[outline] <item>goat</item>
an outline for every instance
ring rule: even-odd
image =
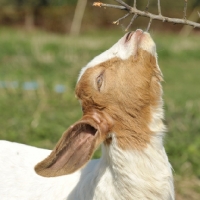
[[[83,112],[83,117],[65,131],[58,143],[52,151],[4,141],[0,141],[0,197],[4,200],[56,200],[66,199],[72,200],[173,200],[174,196],[173,179],[171,167],[163,145],[163,139],[165,127],[162,121],[163,115],[162,86],[161,88],[162,74],[157,63],[156,46],[149,33],[138,30],[126,34],[112,47],[96,57],[81,70],[77,83],[75,91],[76,95],[80,102]],[[102,155],[100,159],[89,161],[97,148],[102,142]]]

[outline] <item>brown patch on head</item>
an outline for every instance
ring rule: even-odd
[[[124,149],[131,148],[140,149],[146,146],[146,144],[150,142],[151,133],[149,126],[152,117],[151,108],[157,106],[161,99],[161,95],[162,91],[160,83],[162,76],[156,62],[156,58],[146,51],[138,48],[137,54],[126,60],[122,60],[116,57],[91,68],[88,68],[82,76],[76,87],[76,94],[82,102],[83,114],[87,114],[92,108],[102,113],[105,113],[111,117],[114,125],[110,132],[116,134],[117,141],[120,147]],[[113,141],[108,137],[105,141],[106,145]],[[99,80],[99,75],[102,78]]]
[[[49,156],[35,166],[35,171],[40,175],[47,177],[59,176],[72,173],[84,166],[91,158],[95,150],[103,141],[105,145],[109,145],[114,141],[112,137],[114,133],[118,146],[124,149],[143,149],[150,141],[151,134],[153,134],[149,128],[152,116],[152,108],[156,108],[160,105],[162,89],[160,83],[162,77],[156,62],[156,58],[149,53],[154,51],[154,44],[149,35],[145,34],[141,31],[136,31],[135,34],[131,33],[122,38],[117,44],[121,46],[114,46],[114,50],[119,47],[119,51],[122,57],[127,54],[128,59],[124,60],[116,57],[91,68],[87,68],[77,84],[76,90],[76,94],[82,104],[83,118],[74,124],[65,132],[56,146]],[[141,48],[149,50],[148,52]]]

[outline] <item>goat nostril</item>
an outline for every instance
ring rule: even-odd
[[[131,38],[133,34],[133,32],[129,32],[126,37],[125,42],[125,43],[129,41]]]

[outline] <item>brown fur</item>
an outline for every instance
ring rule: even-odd
[[[72,173],[86,164],[90,159],[96,148],[103,142],[107,145],[111,145],[112,137],[107,134],[111,133],[115,133],[118,145],[124,150],[129,149],[134,149],[141,150],[150,142],[150,138],[153,133],[149,130],[149,125],[152,119],[152,108],[156,108],[159,104],[161,100],[161,88],[160,81],[163,79],[156,63],[156,58],[146,51],[139,48],[135,56],[131,56],[126,61],[116,57],[86,70],[79,81],[76,88],[76,95],[80,100],[82,105],[83,113],[82,119],[70,127],[64,134],[50,155],[43,161],[36,165],[35,170],[40,175],[49,177],[62,175]]]
[[[76,94],[82,103],[83,113],[86,114],[92,109],[98,110],[100,112],[104,112],[109,114],[113,120],[113,127],[111,132],[115,132],[119,146],[123,149],[130,149],[128,148],[140,149],[146,146],[150,139],[151,132],[148,127],[151,120],[151,107],[155,107],[159,103],[161,96],[161,89],[160,82],[162,77],[160,72],[156,65],[156,58],[146,51],[139,49],[136,56],[132,56],[126,60],[122,60],[117,57],[102,63],[92,68],[88,68],[81,78],[76,88]],[[103,83],[99,92],[95,79],[103,72]],[[111,141],[110,137],[105,141],[108,145]]]

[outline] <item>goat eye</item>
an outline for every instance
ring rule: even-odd
[[[97,77],[96,81],[98,90],[100,91],[101,85],[102,87],[103,79],[103,74],[101,74]]]

